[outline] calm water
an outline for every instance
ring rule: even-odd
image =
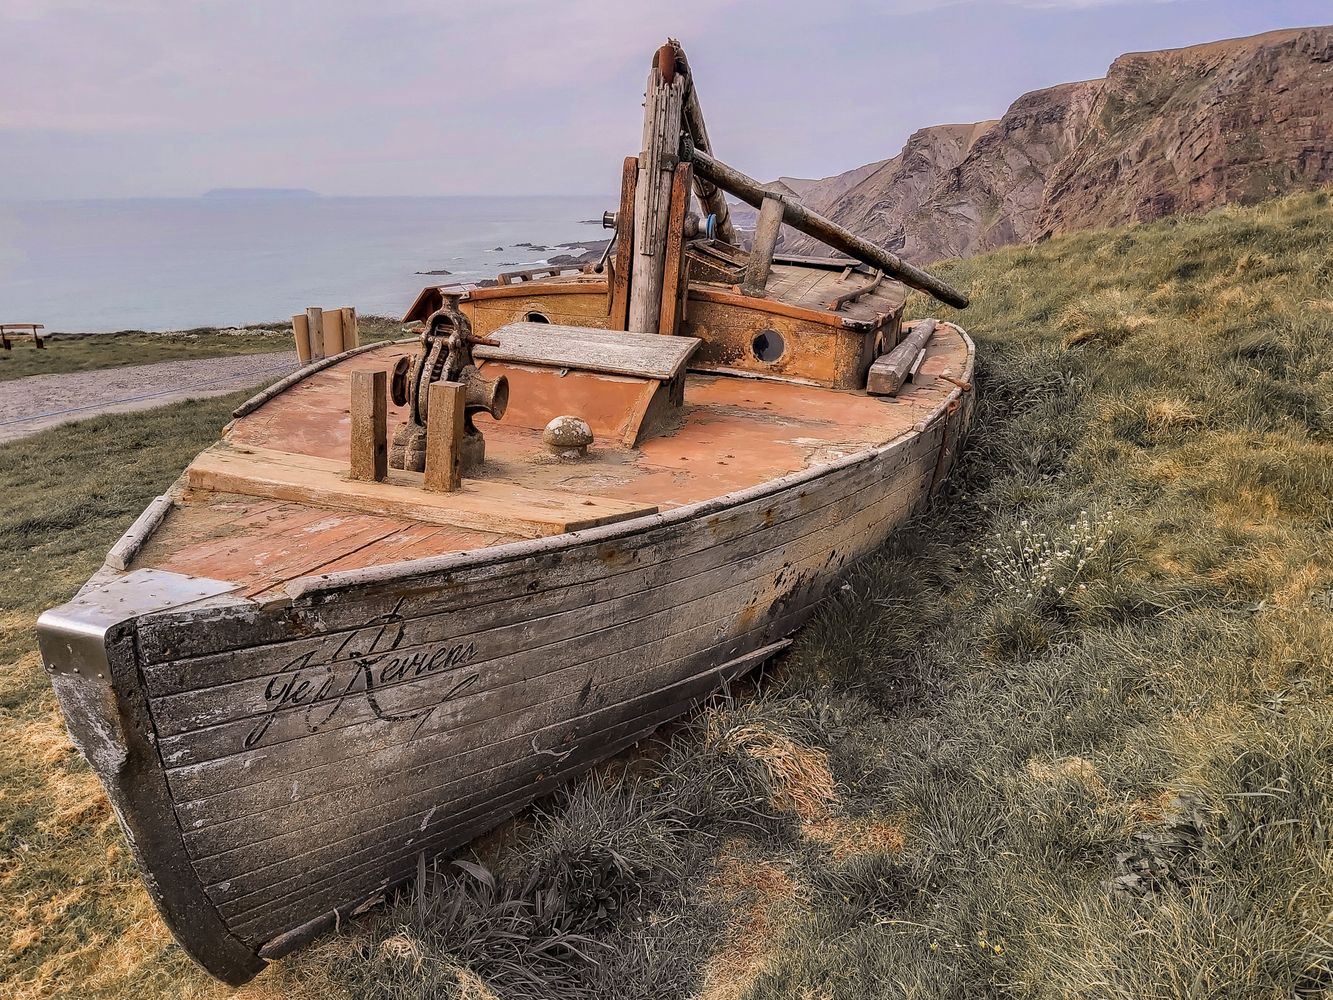
[[[423,285],[490,277],[505,264],[535,264],[566,249],[545,252],[513,247],[521,241],[544,246],[605,238],[601,226],[581,224],[616,206],[614,196],[595,197],[467,198],[152,199],[16,203],[0,202],[0,322],[37,322],[59,331],[159,330],[269,322],[312,306],[354,305],[363,314],[400,315]],[[422,276],[413,272],[442,268],[454,273],[449,277]]]

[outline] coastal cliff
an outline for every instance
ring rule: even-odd
[[[782,177],[782,184],[819,212],[916,262],[964,256],[1060,233],[1207,210],[1228,203],[1248,203],[1333,180],[1333,26],[1286,30],[1173,50],[1123,55],[1114,61],[1105,78],[1056,86],[1022,95],[999,120],[963,125],[939,125],[918,130],[895,157],[816,181]],[[797,253],[824,253],[814,241],[794,233],[784,248]]]

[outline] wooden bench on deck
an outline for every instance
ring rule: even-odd
[[[639,334],[595,328],[518,321],[486,334],[496,345],[477,344],[472,351],[487,379],[503,374],[510,382],[509,407],[505,422],[541,430],[555,416],[574,415],[586,420],[598,440],[615,440],[631,448],[661,425],[662,420],[683,403],[685,367],[702,342],[698,338]]]
[[[455,492],[434,492],[423,489],[423,474],[390,469],[385,482],[362,482],[349,480],[347,463],[293,452],[237,445],[222,441],[197,456],[186,471],[187,501],[191,490],[202,490],[405,518],[425,523],[513,534],[522,537],[538,537],[602,525],[657,512],[657,505],[566,491],[532,489],[496,480],[469,479]]]

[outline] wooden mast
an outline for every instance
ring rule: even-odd
[[[684,125],[695,148],[713,154],[714,150],[708,135],[700,102],[687,58],[678,41],[672,39],[670,43],[675,52],[677,65],[687,78],[683,109]],[[696,175],[693,179],[694,192],[707,212],[716,218],[716,237],[724,242],[735,245],[737,240],[724,193],[714,184]]]
[[[646,93],[642,152],[640,156],[635,196],[633,249],[627,327],[630,332],[658,334],[660,318],[672,183],[679,152],[686,76],[676,73],[676,49],[668,43],[659,49],[649,74]]]

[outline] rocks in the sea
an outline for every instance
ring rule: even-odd
[[[498,247],[492,248],[491,252],[503,252],[504,248],[503,246],[496,246]]]
[[[451,271],[444,269],[434,269],[430,270],[417,271],[416,274],[422,275],[445,276],[452,275]]]
[[[576,252],[568,254],[561,254],[550,257],[551,265],[560,265],[583,264],[595,262],[600,259],[610,240],[596,240],[562,244],[558,249],[567,249]]]
[[[567,267],[595,262],[600,259],[610,240],[585,240],[549,246],[526,241],[513,244],[512,249],[520,249],[536,253],[548,253],[553,250],[567,250],[573,253],[561,253],[539,260],[501,262],[498,266],[503,268],[522,267]],[[431,271],[424,274],[448,273]],[[494,250],[504,250],[498,247]]]

